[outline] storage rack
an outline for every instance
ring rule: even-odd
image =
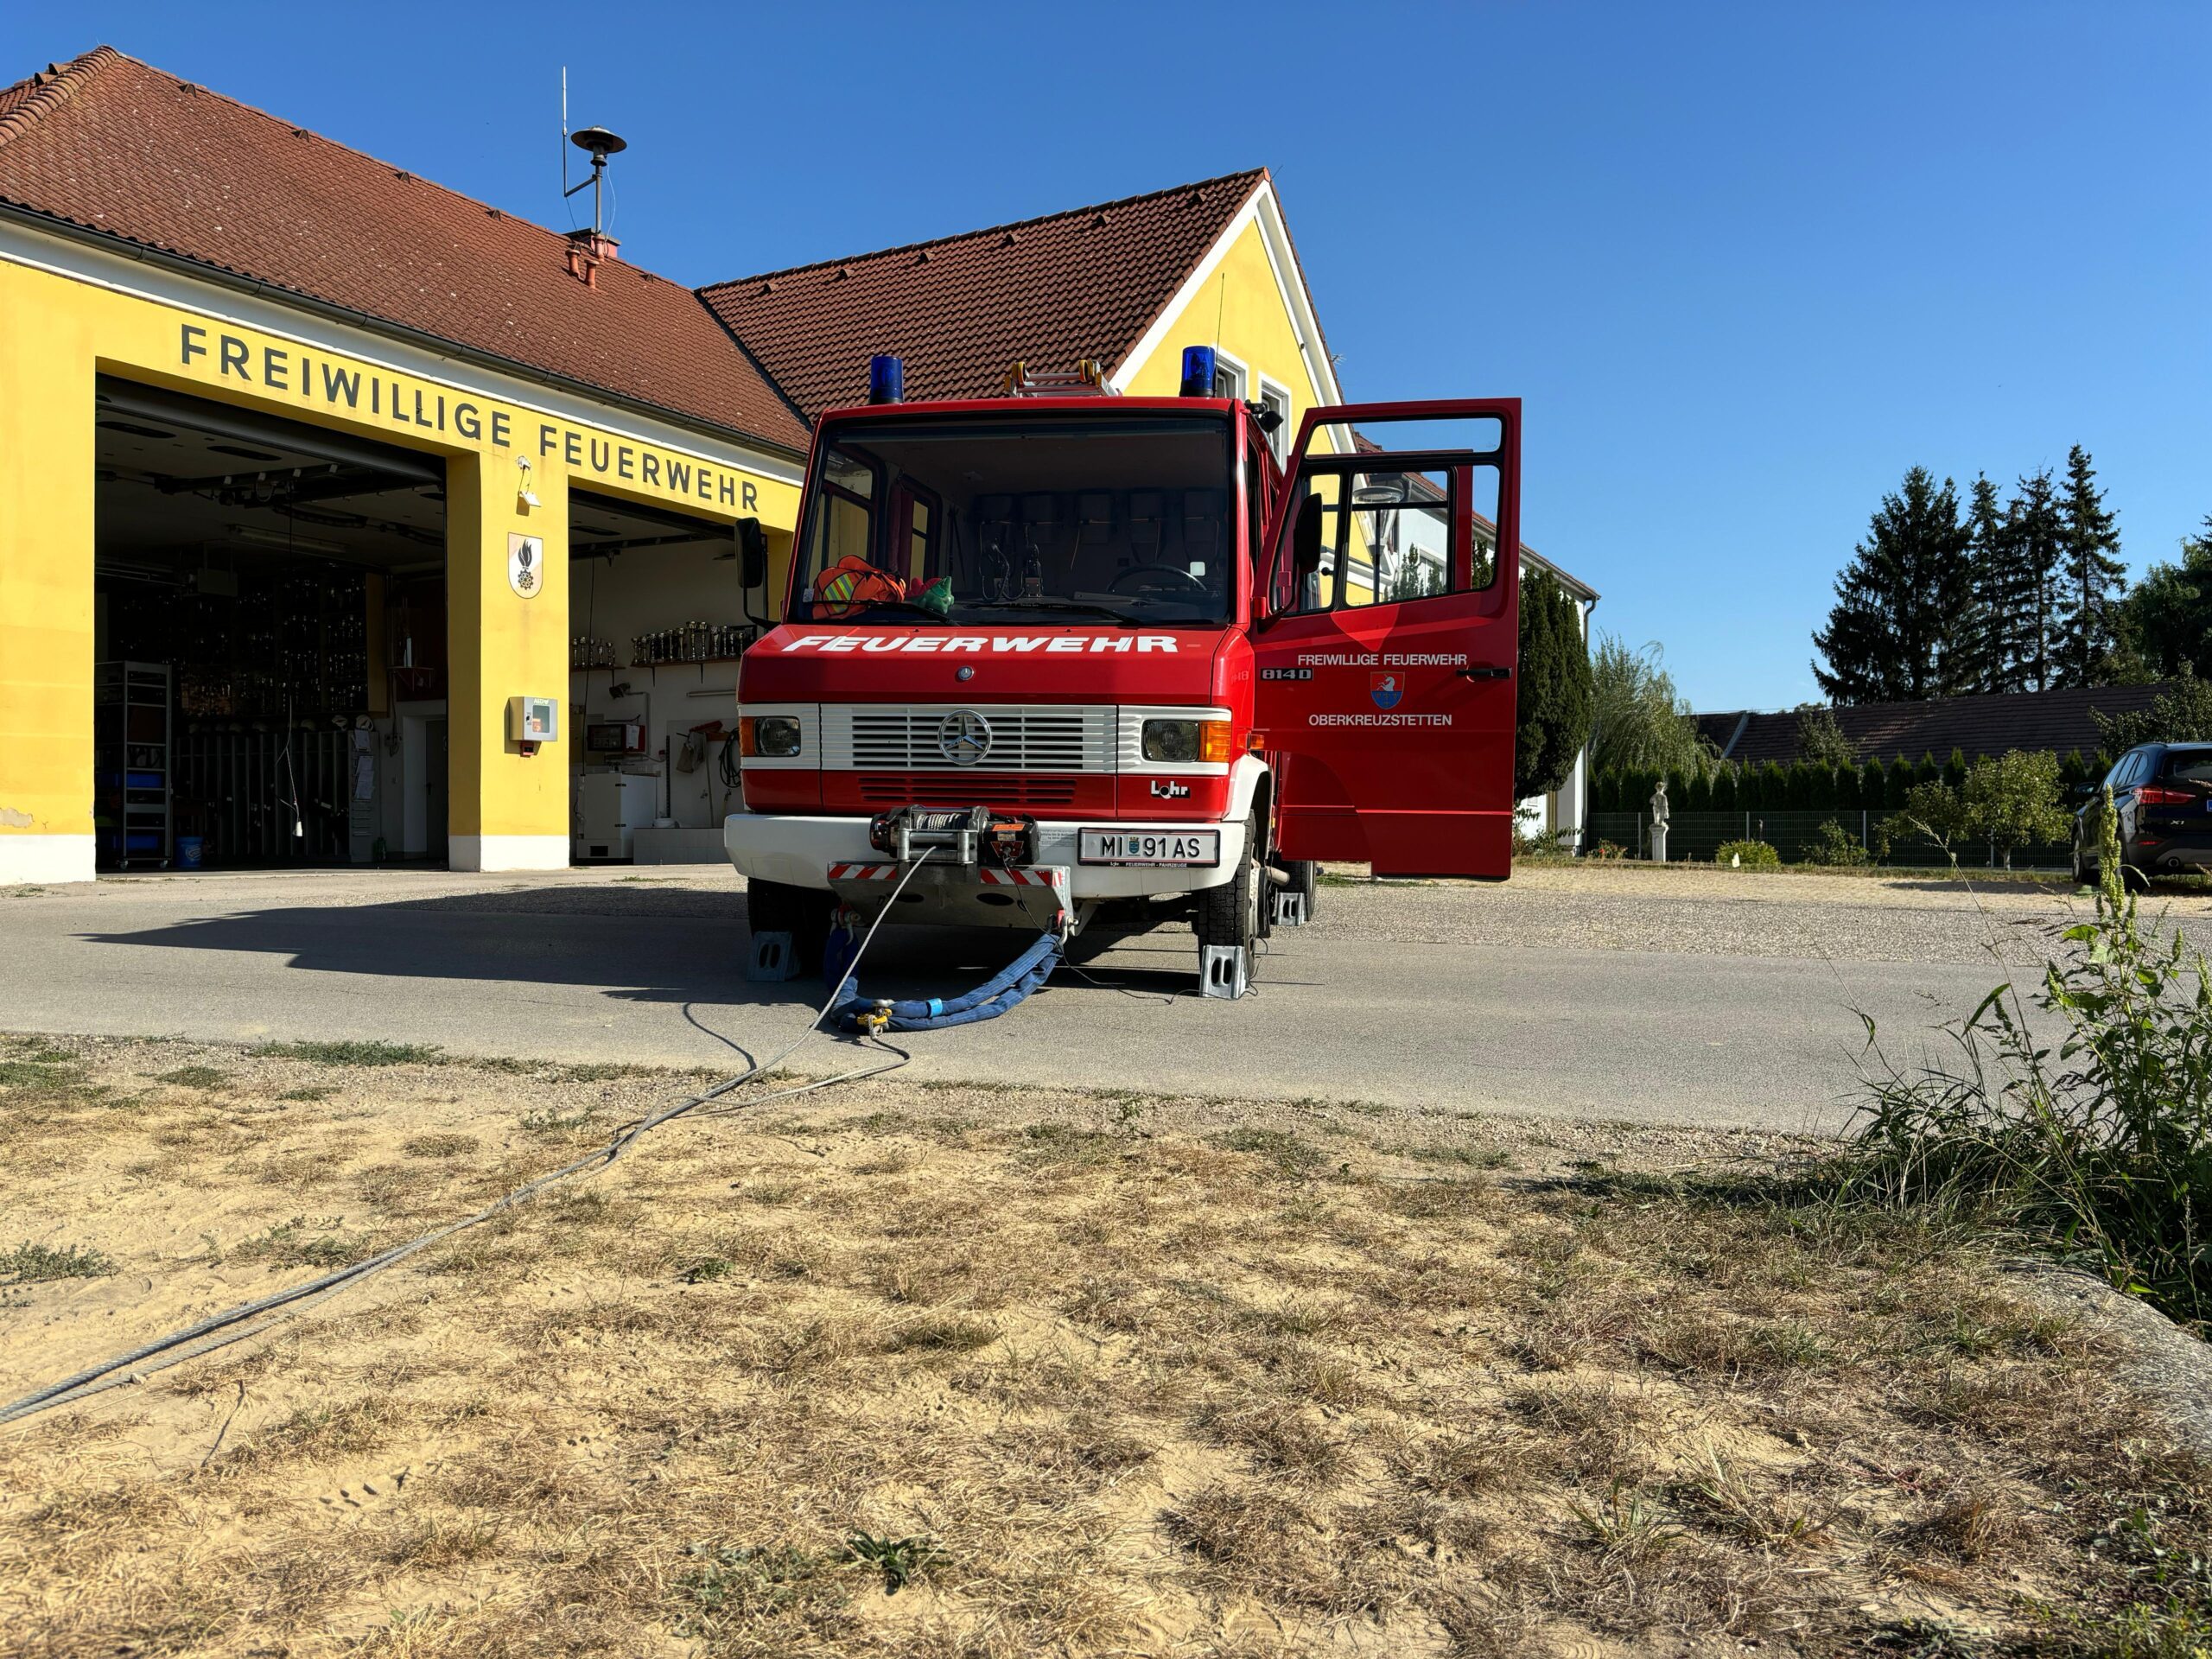
[[[172,676],[168,665],[123,661],[99,664],[95,700],[96,826],[99,861],[110,869],[168,868],[174,857],[172,702]]]

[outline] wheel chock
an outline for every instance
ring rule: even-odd
[[[799,976],[799,961],[793,935],[788,931],[766,931],[752,934],[752,955],[747,971],[747,980],[753,982],[782,982]]]
[[[1274,926],[1299,927],[1306,925],[1309,919],[1308,896],[1301,892],[1278,890],[1272,894]]]
[[[1201,948],[1200,989],[1202,996],[1233,1000],[1245,995],[1249,988],[1249,968],[1248,952],[1241,948],[1208,945]]]

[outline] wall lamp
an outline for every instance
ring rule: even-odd
[[[522,474],[518,489],[518,499],[521,504],[532,509],[543,505],[540,499],[532,487],[532,462],[528,456],[517,456],[517,461]]]

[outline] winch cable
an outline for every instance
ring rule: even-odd
[[[483,1210],[315,1279],[237,1306],[0,1406],[1,1427],[110,1389],[137,1382],[156,1372],[256,1336],[434,1244],[527,1202],[557,1182],[605,1169],[649,1131],[714,1103],[753,1079],[772,1072],[813,1037],[835,1007],[849,996],[850,970],[864,956],[906,884],[937,849],[925,850],[901,875],[885,906],[864,935],[843,975],[798,1037],[779,1053],[750,1065],[745,1071],[620,1129],[605,1147],[515,1189]],[[718,1116],[894,1070],[908,1062],[904,1052],[891,1048],[892,1060],[747,1098],[709,1114]]]

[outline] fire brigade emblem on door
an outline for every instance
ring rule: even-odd
[[[938,730],[938,743],[943,756],[952,765],[963,766],[976,765],[986,758],[991,747],[992,733],[989,726],[981,715],[970,710],[958,710],[944,717]]]
[[[1387,710],[1394,709],[1402,699],[1403,693],[1403,672],[1370,673],[1370,696],[1377,709]]]

